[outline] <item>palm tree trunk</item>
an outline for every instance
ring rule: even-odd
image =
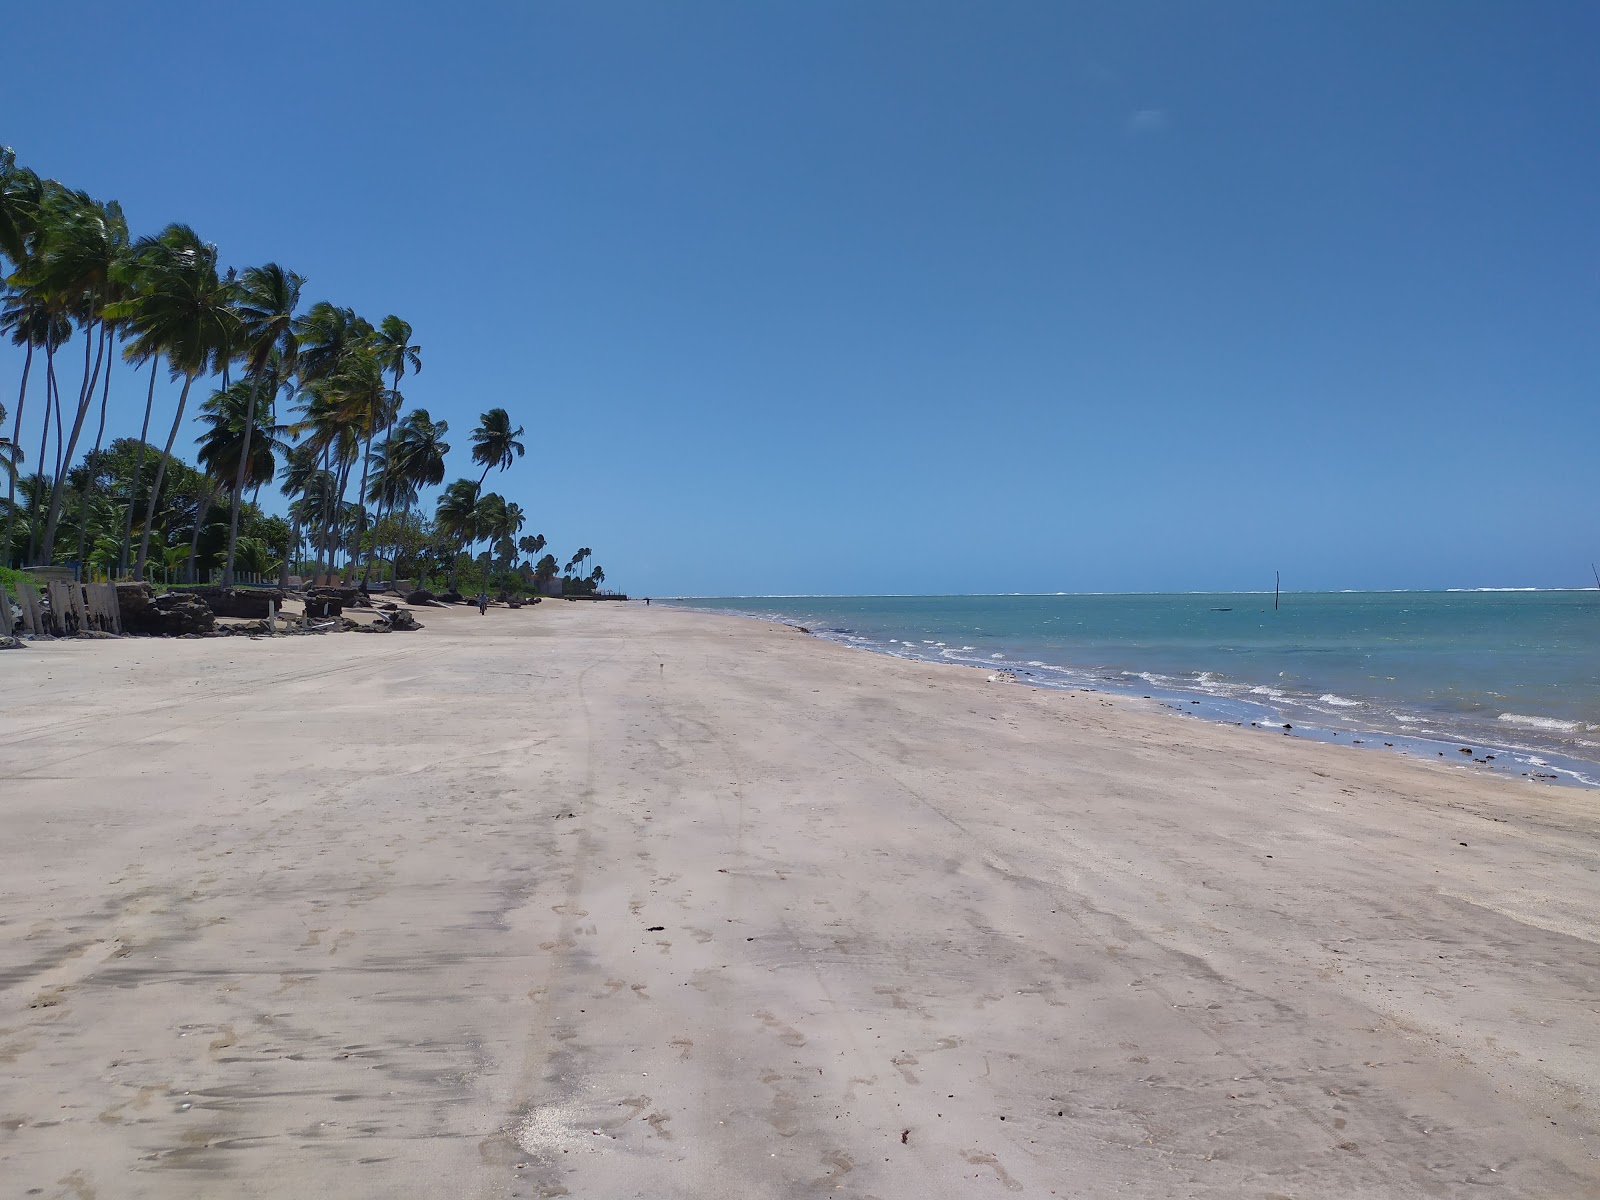
[[[321,507],[311,528],[311,546],[314,556],[312,579],[313,584],[322,573],[322,556],[323,544],[321,540],[322,531],[326,523],[328,506],[330,502],[325,480],[331,470],[331,445],[324,447],[319,474],[323,478]]]
[[[47,338],[46,345],[46,401],[39,456],[36,462],[36,475],[42,479],[45,468],[45,456],[47,452],[52,400],[55,388],[55,377],[53,369],[54,342]],[[40,531],[37,488],[31,498],[29,537],[26,561],[30,566],[35,563]]]
[[[399,391],[401,375],[397,369],[394,374],[394,385],[395,407],[385,428],[385,465],[386,471],[391,469],[392,432],[397,420],[402,402]],[[369,554],[364,568],[361,582],[365,586],[370,575],[373,554]],[[385,506],[380,499],[376,524],[381,523]],[[363,497],[366,490],[363,486]],[[376,545],[372,551],[376,553]]]
[[[52,405],[53,409],[56,429],[55,462],[56,464],[55,475],[59,475],[62,470],[62,459],[63,425],[61,414],[60,393],[59,381],[55,381],[52,363],[50,372],[53,397]]]
[[[287,589],[289,580],[291,560],[297,557],[301,536],[301,527],[299,517],[293,515],[291,541],[285,551],[285,555],[280,570],[279,589]]]
[[[340,469],[338,475],[338,484],[332,507],[332,514],[326,532],[329,549],[329,559],[328,574],[331,587],[335,573],[337,554],[342,544],[340,527],[343,521],[343,505],[353,463],[346,463]]]
[[[376,432],[377,411],[375,407],[369,414],[368,427],[368,434],[362,456],[362,471],[357,501],[358,507],[358,519],[357,526],[352,538],[351,551],[347,564],[345,581],[347,585],[354,566],[360,554],[360,542],[365,533],[367,512],[366,505],[368,474],[369,474],[371,441]]]
[[[8,501],[5,540],[0,546],[0,565],[9,566],[12,561],[16,511],[16,471],[8,472]],[[12,444],[20,450],[20,431],[34,346],[31,338],[27,343],[19,397],[12,432]]]
[[[239,516],[242,505],[246,473],[249,461],[255,412],[260,382],[260,371],[252,373],[252,383],[247,404],[246,418],[240,461],[235,477],[232,499],[226,560],[222,582],[223,587],[233,586]]]
[[[197,583],[196,570],[197,547],[200,534],[217,488],[208,482],[203,488],[198,498],[185,574],[188,583]]]
[[[104,322],[99,322],[98,336],[93,332],[96,322],[92,321],[85,331],[85,354],[84,377],[71,435],[65,446],[65,463],[69,468],[93,399],[93,394],[104,356],[106,334]],[[62,470],[58,474],[53,486],[47,516],[42,553],[42,557],[47,563],[53,560],[56,534],[67,483],[66,471]],[[91,341],[95,349],[92,375],[90,369]]]
[[[148,552],[148,545],[161,486],[174,442],[181,426],[187,398],[195,376],[185,374],[185,381],[182,389],[173,424],[159,461],[156,475],[148,502],[135,569],[135,578],[142,580]]]
[[[142,477],[142,466],[146,448],[149,424],[153,406],[153,397],[158,356],[152,356],[149,386],[133,474],[131,479],[121,544],[120,569],[127,570],[131,543],[131,528],[139,483]]]
[[[101,449],[107,417],[111,368],[115,353],[115,332],[108,335],[112,356],[107,362],[102,391],[102,400],[96,437],[92,455],[97,455]],[[77,559],[80,564],[80,578],[86,551],[87,519],[87,509],[90,479],[86,470],[84,485],[80,492],[80,499],[81,514],[77,552]]]

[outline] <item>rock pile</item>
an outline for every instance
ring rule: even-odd
[[[148,583],[138,582],[117,583],[117,597],[124,633],[163,636],[193,636],[211,633],[215,628],[215,615],[205,601],[194,595],[182,592],[169,592],[157,597]]]

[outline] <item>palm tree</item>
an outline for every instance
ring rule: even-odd
[[[59,297],[76,319],[84,335],[84,371],[70,435],[60,449],[64,465],[70,465],[89,410],[105,351],[108,331],[102,316],[129,245],[126,221],[115,201],[102,205],[84,193],[60,188],[48,192],[45,208],[49,228],[40,250],[22,270],[24,278],[47,294]],[[58,469],[46,515],[40,560],[47,563],[53,560],[55,541],[67,477],[65,468]]]
[[[443,440],[449,429],[447,421],[433,421],[427,409],[414,409],[394,427],[393,434],[383,451],[383,459],[395,477],[391,493],[383,499],[390,511],[397,502],[403,506],[403,525],[409,521],[410,509],[422,489],[438,486],[445,476],[445,458],[451,447]]]
[[[305,445],[332,479],[332,487],[319,492],[324,503],[312,519],[312,544],[317,553],[314,575],[323,574],[323,549],[328,550],[327,571],[331,576],[335,563],[338,546],[332,532],[342,523],[343,497],[347,488],[349,472],[359,452],[358,414],[351,407],[337,377],[326,377],[302,384],[300,393],[303,417],[290,431],[297,435],[305,435]]]
[[[237,459],[237,472],[232,487],[229,533],[222,586],[232,587],[238,537],[238,524],[255,425],[255,410],[263,379],[270,363],[275,362],[274,391],[277,380],[293,373],[297,364],[299,341],[295,327],[296,315],[303,278],[273,262],[264,266],[247,268],[239,278],[237,305],[241,342],[250,388],[243,421],[243,445]]]
[[[392,422],[399,406],[399,393],[385,386],[380,363],[370,344],[364,344],[348,356],[345,369],[338,377],[345,403],[350,410],[364,449],[361,455],[362,470],[357,492],[357,521],[351,537],[350,549],[346,564],[346,581],[359,553],[359,545],[367,526],[366,498],[372,455],[372,441],[378,429]]]
[[[142,580],[160,488],[182,420],[188,394],[196,378],[224,366],[238,341],[239,319],[233,305],[235,286],[232,279],[219,276],[215,247],[201,244],[190,229],[170,226],[158,239],[142,239],[138,253],[147,266],[143,289],[116,316],[127,316],[136,337],[128,350],[140,361],[158,352],[166,357],[172,376],[184,379],[173,424],[160,459],[147,508],[134,575]]]
[[[285,556],[280,577],[280,586],[287,587],[291,559],[298,557],[304,527],[313,523],[314,515],[323,511],[322,497],[332,488],[329,473],[321,469],[319,451],[308,442],[288,449],[280,488],[283,494],[290,498],[289,513],[292,524],[290,553]]]
[[[8,500],[8,506],[14,498],[14,487],[17,476],[17,468],[24,458],[16,439],[0,436],[0,471],[5,473],[13,489],[12,493]],[[0,404],[0,425],[3,425],[6,414],[5,406]]]
[[[530,536],[523,536],[518,543],[518,548],[527,555],[530,562],[545,549],[547,542],[543,534]]]
[[[455,547],[448,579],[449,591],[457,592],[459,557],[469,543],[477,541],[478,535],[480,484],[467,479],[458,479],[446,488],[436,505],[435,520],[441,532],[450,539]]]
[[[271,372],[277,363],[271,359],[253,379],[243,380],[213,394],[201,407],[202,427],[197,458],[208,484],[201,495],[195,518],[189,558],[189,575],[192,581],[199,534],[216,493],[225,490],[234,493],[231,509],[235,520],[243,490],[272,478],[276,469],[276,452],[283,448],[283,428],[272,423],[270,410],[264,425],[256,402],[262,375]],[[225,576],[226,585],[231,585],[231,576]],[[278,388],[274,377],[272,393]]]
[[[382,368],[393,376],[393,393],[395,400],[392,416],[386,424],[382,459],[386,464],[392,461],[390,453],[395,421],[401,402],[400,385],[408,364],[414,372],[421,372],[420,346],[411,345],[412,327],[399,317],[391,314],[385,317],[372,337],[372,343]],[[381,495],[377,498],[379,522],[383,518],[384,501]],[[371,559],[370,554],[361,581],[365,583],[370,573]],[[399,483],[399,473],[395,472],[395,482]]]
[[[522,426],[511,430],[509,413],[501,408],[494,408],[481,415],[479,425],[471,435],[472,448],[471,455],[472,461],[482,465],[484,469],[479,481],[480,487],[491,468],[508,469],[516,459],[526,452],[519,439],[524,433]]]
[[[0,146],[0,250],[17,268],[31,255],[33,243],[38,231],[38,216],[43,190],[42,182],[34,172],[16,165],[14,152],[10,147]]]
[[[169,254],[187,249],[197,254],[205,254],[208,249],[187,225],[169,225],[157,238],[140,239],[124,262],[121,281],[123,297],[108,308],[108,316],[129,318],[152,271],[159,270],[161,263]],[[129,564],[134,509],[143,475],[143,467],[152,413],[157,370],[161,356],[161,347],[136,339],[124,348],[123,359],[136,366],[143,366],[148,359],[150,369],[146,401],[124,517],[119,565],[125,571]]]
[[[8,335],[13,344],[25,347],[24,365],[17,407],[10,440],[17,448],[17,460],[21,460],[20,433],[33,354],[37,347],[58,344],[70,335],[70,326],[64,314],[54,311],[39,294],[27,291],[8,291],[0,315],[0,331]],[[15,477],[8,480],[6,539],[0,545],[0,566],[10,562],[15,530],[16,503]]]

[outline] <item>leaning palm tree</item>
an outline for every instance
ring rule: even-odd
[[[8,506],[14,498],[14,487],[18,474],[17,469],[23,460],[23,456],[16,439],[0,436],[0,471],[5,474],[13,490],[8,500]],[[0,425],[2,427],[6,414],[4,405],[0,403]]]
[[[512,429],[508,412],[501,408],[494,408],[481,415],[479,425],[471,434],[472,449],[471,454],[472,461],[483,466],[484,470],[478,482],[481,487],[491,468],[508,469],[516,459],[526,452],[520,440],[524,433],[522,426]]]
[[[61,449],[63,464],[70,466],[92,404],[98,378],[104,359],[110,328],[104,318],[129,244],[127,224],[117,203],[101,204],[82,192],[59,189],[50,192],[46,207],[50,230],[40,252],[23,269],[22,275],[48,295],[60,296],[78,322],[84,336],[84,361],[83,374],[70,433]],[[52,562],[68,471],[58,470],[46,513],[40,561]]]
[[[238,343],[239,320],[233,305],[235,290],[234,280],[218,275],[216,248],[202,244],[186,229],[170,227],[160,238],[142,240],[139,253],[147,264],[143,289],[116,316],[127,318],[135,335],[129,350],[140,360],[158,352],[168,360],[170,374],[184,379],[172,427],[160,458],[147,507],[134,576],[142,579],[160,489],[193,382],[203,374],[222,369]]]
[[[186,250],[196,254],[205,254],[210,250],[187,225],[169,225],[158,237],[141,239],[126,257],[119,281],[122,297],[107,309],[110,318],[129,320],[153,271],[157,271],[170,255]],[[124,347],[123,358],[137,368],[149,363],[147,395],[123,520],[119,568],[127,570],[132,552],[132,530],[134,513],[143,476],[158,368],[163,353],[159,345],[136,338]]]
[[[391,314],[385,317],[371,337],[371,343],[382,370],[392,375],[394,400],[390,418],[385,424],[382,459],[385,463],[392,461],[390,454],[395,422],[401,406],[400,384],[408,366],[415,372],[421,372],[420,346],[409,344],[414,331],[409,324],[397,316]],[[364,584],[370,573],[372,555],[369,554],[362,578]],[[377,521],[382,519],[384,505],[379,499]],[[399,472],[395,471],[395,482],[399,483]]]
[[[264,266],[247,268],[239,277],[237,309],[240,326],[240,344],[250,385],[243,423],[243,445],[237,459],[237,472],[231,488],[231,507],[227,549],[222,586],[232,586],[238,538],[238,526],[255,423],[255,408],[270,364],[273,369],[273,391],[278,383],[296,370],[299,344],[295,323],[303,277],[273,262]]]
[[[20,266],[29,256],[38,231],[38,216],[44,188],[41,180],[32,170],[16,166],[14,150],[0,145],[0,253],[10,260],[14,267]]]
[[[65,315],[56,311],[38,293],[23,291],[7,291],[0,312],[0,333],[6,334],[13,344],[26,348],[20,391],[10,441],[18,447],[17,456],[20,461],[20,434],[31,368],[35,349],[63,342],[70,333],[70,326]],[[0,542],[0,566],[10,562],[14,537],[17,511],[16,479],[8,479],[7,520],[4,542]]]

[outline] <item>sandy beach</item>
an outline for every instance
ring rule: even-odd
[[[1317,1197],[1600,1196],[1600,818],[1595,794],[1181,718],[1138,702],[986,682],[983,672],[872,656],[766,623],[634,605],[550,603],[522,612],[421,609],[422,633],[241,640],[60,642],[0,656],[0,1196],[87,1197],[935,1197]]]

